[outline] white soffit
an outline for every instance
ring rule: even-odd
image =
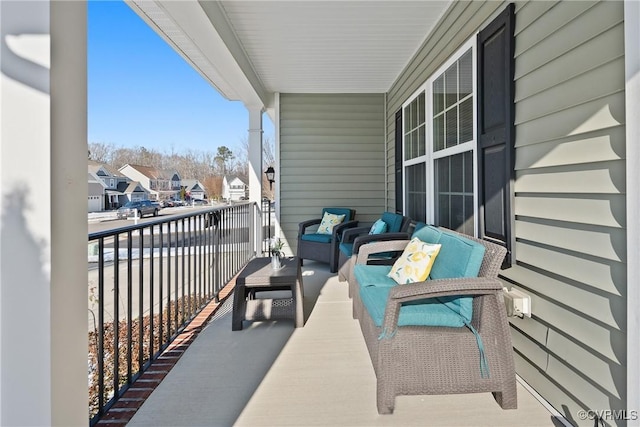
[[[140,16],[226,98],[243,101],[247,105],[273,107],[273,93],[382,93],[387,92],[453,1],[417,0],[229,0],[223,1],[201,0],[125,0]]]
[[[321,1],[314,0],[260,1],[226,0],[220,3],[231,28],[261,83],[268,92],[295,93],[383,93],[387,91],[449,6],[451,1],[414,0],[410,1],[393,0]]]

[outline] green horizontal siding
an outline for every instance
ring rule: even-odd
[[[323,207],[348,207],[356,210],[357,219],[361,221],[372,221],[379,217],[385,206],[384,170],[385,160],[384,94],[280,94],[279,144],[281,192],[280,196],[281,208],[280,223],[285,237],[295,254],[298,226],[301,221],[319,217]]]
[[[589,1],[527,1],[516,3],[515,84],[516,107],[515,204],[516,265],[502,273],[506,285],[522,289],[532,297],[533,318],[511,319],[517,372],[543,397],[575,424],[592,426],[593,420],[578,420],[579,409],[624,409],[626,388],[626,178],[624,104],[624,37],[623,2]],[[387,162],[388,208],[395,207],[394,143],[395,113],[454,51],[504,9],[506,2],[454,2],[387,93]]]

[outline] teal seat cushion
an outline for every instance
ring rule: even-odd
[[[361,287],[390,287],[398,285],[393,279],[387,276],[391,269],[391,266],[385,265],[369,265],[359,264],[354,266],[354,275]]]
[[[424,225],[418,229],[417,227],[413,234],[411,238],[415,237],[419,238],[422,242],[434,244],[439,243],[440,236],[444,233],[439,228],[429,225]]]
[[[413,237],[417,237],[421,240],[430,243],[440,243],[442,246],[430,273],[429,279],[435,279],[471,277],[477,277],[481,267],[485,251],[485,247],[481,244],[430,225],[426,225],[414,232]],[[449,297],[439,298],[437,299],[470,323],[472,316],[472,305],[473,299],[470,295],[462,297]]]
[[[463,318],[452,310],[446,305],[439,302],[435,299],[426,299],[415,303],[402,305],[399,316],[398,322],[398,326],[432,326],[461,327],[465,326],[465,322]],[[364,287],[360,289],[360,296],[363,304],[367,310],[374,323],[378,328],[382,326],[386,304],[390,290],[388,287]]]
[[[403,216],[401,215],[389,212],[384,212],[380,219],[387,224],[387,232],[400,232],[403,220]]]
[[[477,277],[481,267],[485,251],[485,246],[481,244],[457,235],[451,234],[446,232],[442,232],[437,243],[441,244],[442,246],[431,271],[430,276],[433,279],[449,278],[468,277]]]
[[[332,235],[330,234],[309,233],[301,235],[301,240],[309,241],[311,242],[326,243],[330,243],[332,239]]]
[[[339,249],[342,253],[348,257],[351,257],[353,253],[353,243],[343,243],[345,242],[341,243],[340,242]]]

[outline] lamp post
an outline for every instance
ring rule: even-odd
[[[267,242],[267,253],[268,251],[268,246],[272,236],[271,229],[271,202],[267,202],[267,213],[266,215],[268,219],[267,222],[267,233],[268,237]],[[272,190],[272,186],[275,179],[275,171],[273,167],[269,166],[265,172],[266,177],[269,182],[270,186],[270,190]],[[264,203],[263,206],[264,209]]]
[[[273,167],[271,166],[269,166],[265,172],[266,177],[270,184],[270,190],[272,190],[272,186],[274,181],[275,181],[275,171]]]

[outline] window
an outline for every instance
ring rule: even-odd
[[[476,181],[475,176],[475,115],[473,42],[469,42],[451,59],[427,81],[414,97],[403,106],[403,147],[404,159],[405,211],[411,218],[456,230],[471,235],[475,234]]]
[[[414,219],[453,229],[501,244],[507,248],[507,256],[503,266],[509,266],[515,259],[513,251],[515,247],[513,201],[515,118],[514,95],[514,4],[509,4],[502,13],[478,33],[477,40],[470,40],[432,75],[396,114],[396,186],[400,195],[397,199],[406,214]]]
[[[457,59],[431,83],[432,103],[432,144],[434,180],[434,223],[470,235],[475,235],[475,227],[474,154],[475,146],[474,131],[475,127],[474,112],[474,82],[472,48],[469,48]]]

